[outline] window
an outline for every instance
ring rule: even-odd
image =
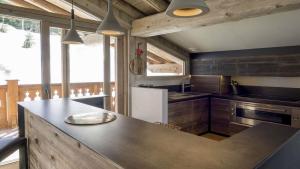
[[[70,83],[95,82],[103,82],[103,77],[104,73],[103,64],[104,57],[103,56],[103,36],[96,33],[84,32],[79,32],[85,44],[75,45],[70,45],[69,51],[70,55]],[[111,56],[110,60],[111,64],[111,81],[114,82],[115,80],[115,52],[114,45],[111,45],[110,52],[111,52]],[[114,44],[114,41],[110,42]]]
[[[78,31],[79,35],[80,35],[84,42],[83,44],[69,45],[69,53],[70,75],[71,90],[70,93],[71,97],[92,95],[92,94],[96,95],[103,92],[103,85],[102,85],[104,73],[103,64],[104,59],[103,50],[103,36],[92,32],[88,32]],[[62,69],[62,46],[61,42],[63,31],[64,30],[60,28],[50,27],[50,48],[51,74],[52,92],[53,98],[61,97]],[[112,37],[110,50],[111,54],[111,75],[112,89],[115,79],[115,41]]]
[[[41,58],[40,35],[40,22],[36,20],[26,19],[0,15],[0,49],[1,53],[0,58],[0,84],[5,84],[7,79],[18,79],[20,84],[41,84]]]
[[[54,84],[61,83],[62,81],[62,65],[61,67],[62,61],[62,46],[61,41],[62,29],[58,28],[50,27],[50,60],[51,78],[51,83]]]
[[[149,43],[147,45],[147,76],[180,76],[184,75],[184,60],[181,59],[172,55],[172,54],[166,52]]]

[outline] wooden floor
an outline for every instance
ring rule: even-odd
[[[221,141],[227,138],[229,138],[224,136],[223,136],[212,133],[206,133],[200,136],[203,137],[216,141]]]

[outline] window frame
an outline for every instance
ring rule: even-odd
[[[149,76],[147,73],[147,68],[146,66],[146,71],[145,76],[148,78],[158,78],[158,79],[163,77],[168,78],[175,78],[186,77],[189,73],[187,65],[188,65],[189,59],[183,55],[181,55],[176,52],[174,52],[166,47],[163,48],[155,44],[148,41],[146,41],[146,50],[148,53],[148,44],[149,44],[168,54],[173,56],[174,57],[183,61],[182,70],[183,70],[182,75],[174,75],[158,76]],[[146,60],[147,58],[148,57],[146,53]]]

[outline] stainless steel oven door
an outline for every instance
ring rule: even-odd
[[[287,109],[283,107],[279,106],[274,106],[265,104],[251,103],[237,103],[235,106],[234,110],[232,113],[232,122],[249,126],[253,126],[263,122],[266,122],[279,124],[291,126],[291,120],[292,119],[291,112]]]
[[[233,121],[236,123],[248,126],[254,126],[258,124],[264,122],[259,120],[253,119],[240,117],[236,117],[236,115]]]

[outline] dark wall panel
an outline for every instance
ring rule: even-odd
[[[198,53],[191,54],[191,75],[220,75],[233,76],[237,75],[246,76],[284,76],[291,77],[300,76],[300,46],[294,46],[292,47],[282,47],[274,48],[254,49],[246,50],[228,51],[220,52]]]

